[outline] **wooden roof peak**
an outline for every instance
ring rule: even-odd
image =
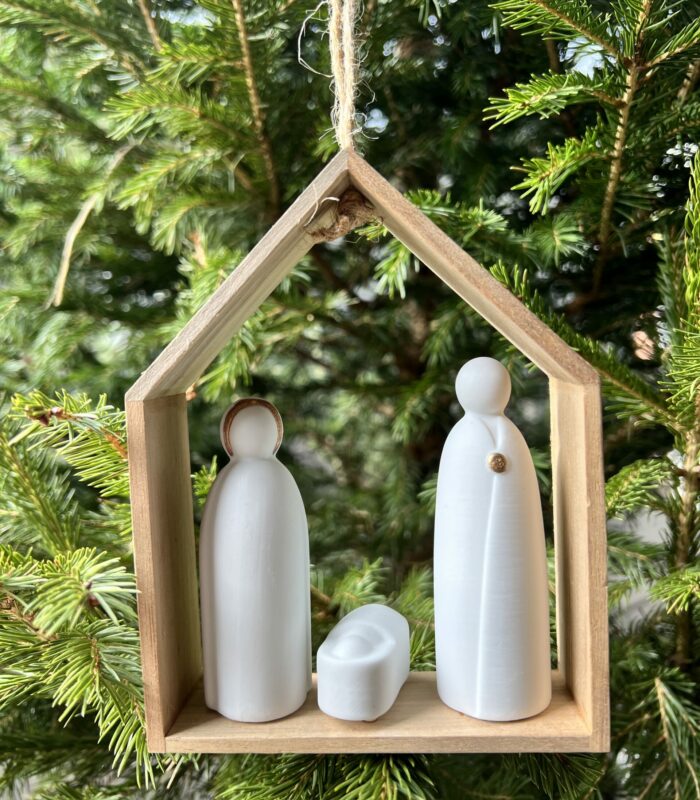
[[[522,304],[518,299],[355,152],[343,150],[334,157],[145,371],[127,393],[127,401],[140,401],[182,393],[197,380],[228,341],[311,248],[321,240],[343,235],[368,220],[369,203],[386,228],[445,283],[549,377],[571,383],[598,384],[597,372],[586,361]]]

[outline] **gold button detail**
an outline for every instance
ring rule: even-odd
[[[489,455],[487,461],[489,468],[496,473],[502,473],[505,471],[507,464],[506,458],[502,453],[494,452]]]

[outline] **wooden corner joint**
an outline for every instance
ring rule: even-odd
[[[361,192],[354,188],[349,188],[338,198],[333,220],[330,225],[314,229],[309,229],[308,232],[315,241],[333,241],[346,235],[358,227],[378,219],[374,206],[370,202]],[[334,200],[334,198],[326,198],[326,200]]]

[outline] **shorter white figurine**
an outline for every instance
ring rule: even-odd
[[[328,715],[348,721],[373,721],[387,712],[393,704],[409,673],[409,627],[405,618],[394,610],[380,604],[369,604],[355,610],[343,618],[330,633],[317,652],[318,694],[318,707]]]
[[[302,706],[311,684],[309,546],[306,517],[300,492],[291,474],[275,457],[282,438],[282,422],[276,407],[263,400],[249,397],[232,405],[221,420],[221,439],[232,460],[220,472],[208,496],[202,521],[200,540],[200,577],[205,703],[229,719],[244,722],[262,722],[286,716]]]

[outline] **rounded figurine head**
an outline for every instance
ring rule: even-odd
[[[275,455],[282,441],[283,431],[281,416],[273,404],[259,398],[244,398],[231,405],[222,418],[220,432],[223,446],[230,457],[271,457]]]
[[[502,414],[509,400],[511,391],[511,382],[509,374],[505,367],[497,360],[487,357],[478,357],[467,362],[460,370],[457,376],[455,387],[458,400],[465,411],[470,411],[481,414]]]

